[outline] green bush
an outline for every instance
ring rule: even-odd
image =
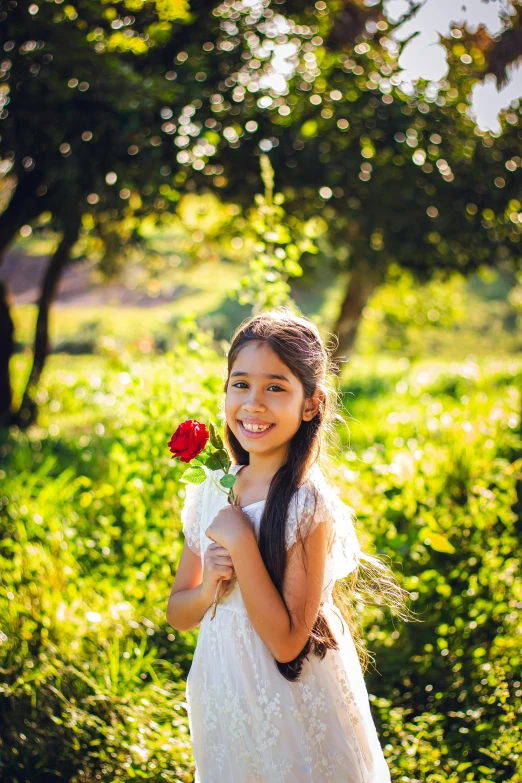
[[[175,427],[186,418],[219,420],[223,361],[189,322],[175,352],[138,360],[130,356],[52,358],[40,393],[41,421],[26,434],[13,430],[1,447],[0,548],[0,779],[8,781],[122,781],[134,777],[145,780],[191,781],[194,775],[183,690],[198,634],[172,632],[165,620],[167,599],[181,550],[179,513],[185,489],[178,479],[184,467],[170,459],[165,443]],[[376,358],[355,360],[342,376],[350,430],[339,428],[341,446],[335,479],[347,501],[357,510],[361,543],[390,561],[421,622],[401,623],[378,607],[363,609],[365,635],[378,667],[366,673],[374,713],[394,782],[421,783],[520,783],[522,702],[520,651],[522,595],[520,576],[520,500],[522,461],[519,420],[521,364],[513,359],[455,363],[417,363]]]

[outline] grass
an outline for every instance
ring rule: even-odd
[[[24,434],[15,431],[0,447],[1,478],[0,599],[3,680],[0,703],[0,776],[7,781],[69,780],[76,783],[138,779],[189,783],[194,777],[183,689],[198,633],[173,634],[165,622],[166,601],[181,552],[180,517],[183,489],[178,477],[182,468],[170,460],[165,444],[176,423],[188,417],[217,420],[224,356],[214,352],[200,333],[197,344],[180,341],[175,352],[143,355],[126,350],[104,355],[51,355],[41,382],[39,423]],[[378,665],[366,675],[373,711],[393,779],[409,783],[521,783],[516,771],[520,732],[520,597],[518,589],[520,524],[520,357],[496,356],[461,361],[380,355],[355,357],[343,370],[342,383],[350,432],[340,425],[332,478],[357,515],[359,536],[364,548],[389,560],[422,623],[401,623],[379,607],[357,609],[364,622],[364,638]],[[27,372],[28,356],[13,357],[16,378]]]

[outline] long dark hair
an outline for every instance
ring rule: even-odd
[[[311,320],[284,306],[247,318],[233,334],[227,359],[227,371],[224,389],[226,393],[232,368],[240,350],[252,340],[267,344],[302,383],[305,399],[318,395],[320,403],[318,413],[309,421],[302,421],[290,443],[287,461],[274,475],[270,484],[260,524],[259,549],[266,568],[286,607],[292,628],[292,617],[284,598],[283,588],[287,557],[285,541],[286,520],[290,502],[294,494],[305,481],[309,471],[315,463],[327,464],[327,456],[324,447],[333,434],[338,405],[338,393],[334,381],[340,368],[331,360],[336,338],[328,345],[324,343],[316,326]],[[310,653],[323,660],[328,649],[340,649],[321,608],[304,647],[294,660],[283,663],[274,659],[281,674],[289,681],[298,680],[305,660]],[[370,564],[370,584],[363,591],[377,596],[377,602],[391,604],[394,608],[405,611],[404,592],[396,582],[392,572],[377,558],[362,553],[362,559]],[[352,573],[348,584],[335,583],[333,599],[346,620],[357,648],[362,666],[366,668],[368,658],[349,598],[357,584]],[[224,432],[226,444],[236,463],[243,465],[249,464],[249,453],[242,446],[225,421]],[[298,539],[306,556],[303,541],[298,528]],[[376,578],[371,573],[380,572]]]

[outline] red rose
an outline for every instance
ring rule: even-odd
[[[194,458],[198,456],[204,448],[209,438],[209,433],[205,425],[195,420],[188,420],[180,424],[172,436],[168,444],[168,448],[175,457],[179,457],[181,462],[188,463]]]

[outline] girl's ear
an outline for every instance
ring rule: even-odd
[[[302,418],[305,421],[311,421],[318,412],[320,408],[321,402],[321,398],[318,393],[311,398],[306,398]]]

